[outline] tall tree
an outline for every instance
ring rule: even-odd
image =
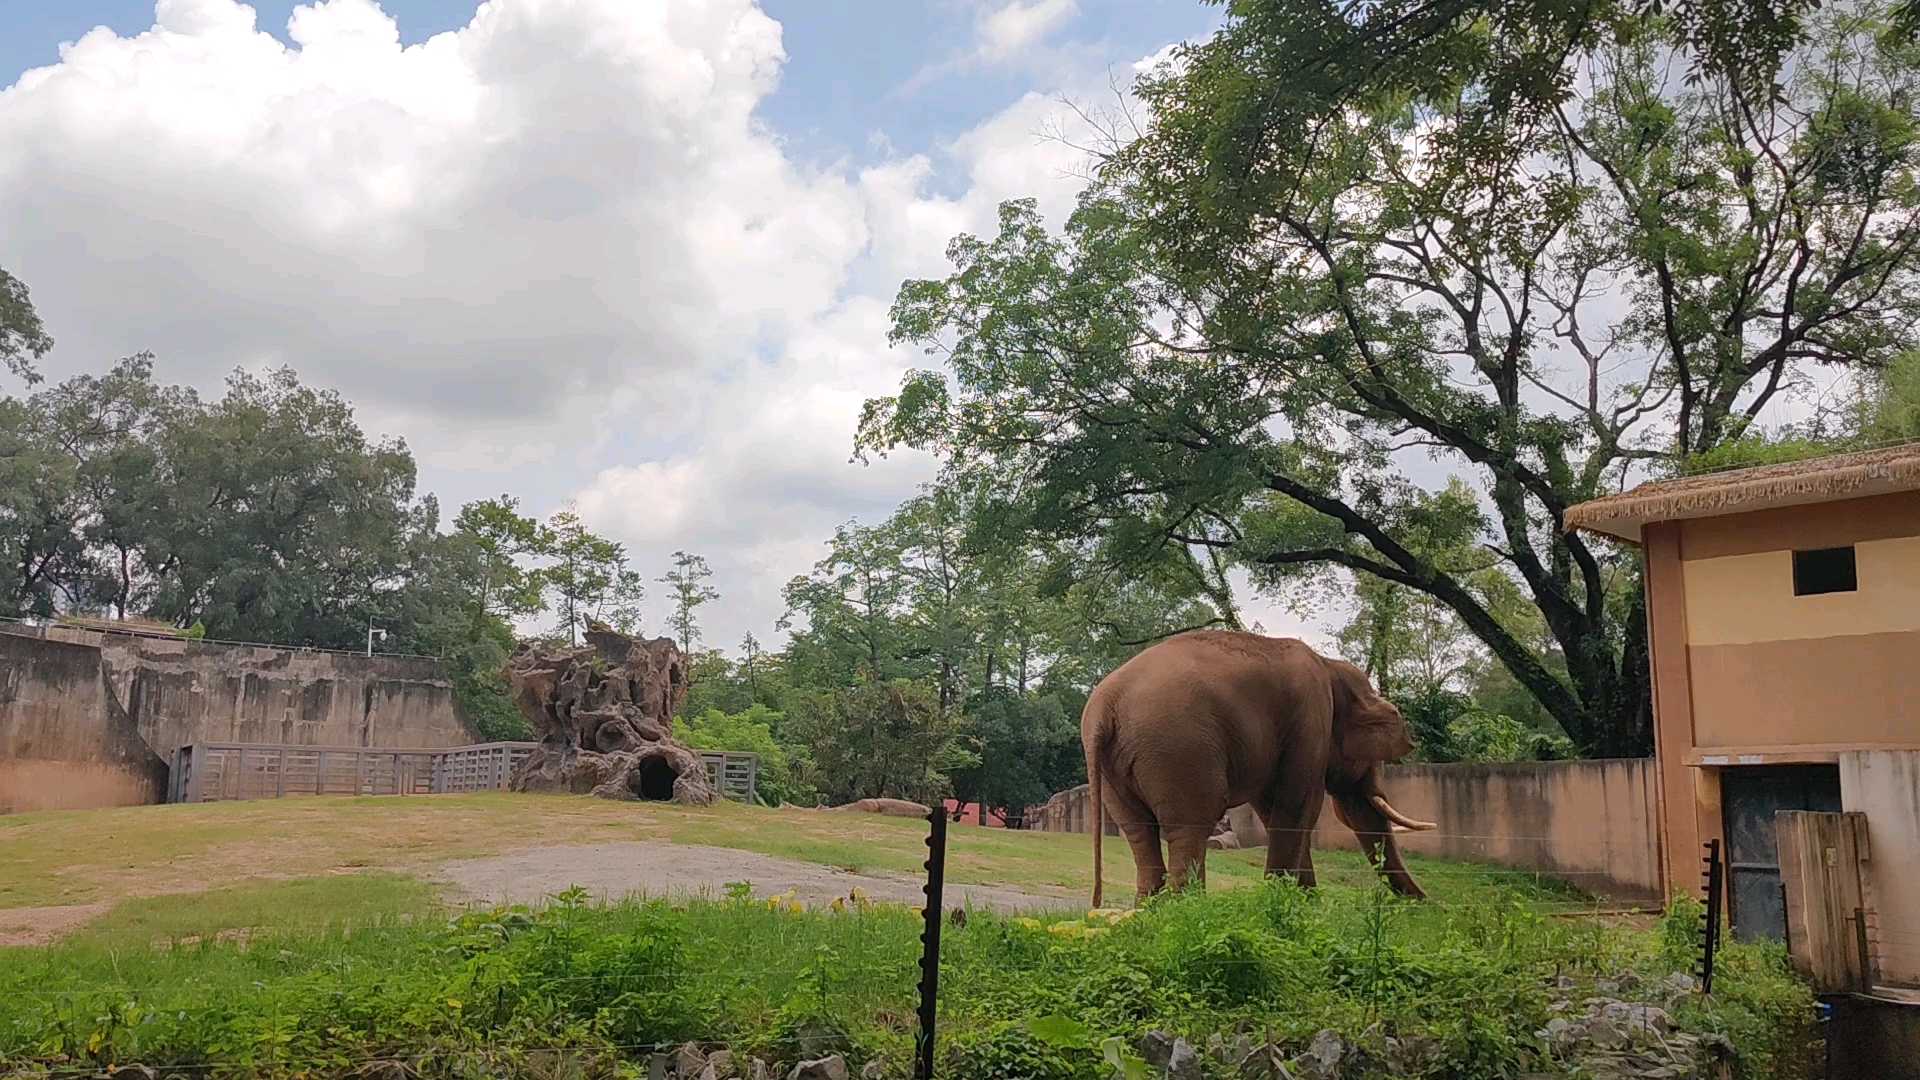
[[[1130,538],[1109,548],[1135,564],[1177,549],[1219,552],[1274,589],[1336,571],[1370,575],[1423,593],[1447,607],[1590,755],[1636,755],[1650,749],[1648,664],[1635,558],[1561,529],[1564,509],[1650,471],[1672,470],[1744,432],[1811,364],[1877,366],[1906,349],[1920,308],[1916,64],[1871,3],[1728,33],[1710,23],[1601,7],[1577,23],[1528,4],[1436,34],[1451,47],[1435,78],[1394,67],[1362,93],[1296,94],[1324,68],[1327,37],[1373,10],[1275,0],[1235,6],[1224,28],[1142,81],[1146,133],[1113,152],[1062,236],[1049,233],[1030,202],[1005,205],[996,237],[955,239],[951,277],[903,285],[893,335],[940,351],[947,370],[914,372],[898,396],[869,404],[858,445],[872,451],[903,444],[938,450],[1045,535]],[[1438,457],[1481,493],[1473,533],[1544,621],[1552,656],[1530,646],[1482,586],[1419,548],[1433,494],[1408,481],[1399,462],[1415,451]]]
[[[33,364],[51,350],[53,343],[31,301],[29,290],[25,284],[0,267],[0,364],[31,387],[43,379]]]
[[[713,574],[704,557],[676,550],[673,554],[674,567],[658,580],[668,586],[673,607],[669,618],[670,630],[679,642],[683,652],[691,656],[700,638],[700,627],[697,615],[698,608],[720,598],[719,592],[707,583]]]
[[[619,544],[590,532],[572,508],[558,510],[546,523],[541,553],[552,561],[538,573],[544,588],[554,596],[554,605],[569,643],[575,643],[587,617],[595,613],[618,586],[632,588],[632,579],[621,575],[626,568],[624,550]]]

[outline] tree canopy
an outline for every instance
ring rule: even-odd
[[[1879,370],[1914,344],[1916,246],[1914,50],[1872,5],[1713,23],[1706,5],[1662,14],[1615,6],[1503,5],[1498,9],[1274,2],[1233,4],[1219,34],[1183,49],[1140,83],[1141,135],[1113,146],[1064,230],[1049,231],[1030,200],[1005,204],[994,236],[955,238],[950,277],[902,285],[892,336],[930,348],[943,364],[910,374],[898,395],[868,403],[857,445],[864,452],[909,445],[941,453],[952,481],[995,492],[996,512],[1047,538],[1093,542],[1106,567],[1239,565],[1279,592],[1339,571],[1429,596],[1496,658],[1586,754],[1635,755],[1651,749],[1646,640],[1636,557],[1561,529],[1564,509],[1637,477],[1674,471],[1747,433],[1816,366]],[[1330,43],[1380,42],[1373,29],[1442,22],[1354,71],[1328,59]],[[1423,457],[1465,486],[1412,479]]]

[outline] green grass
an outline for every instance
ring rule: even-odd
[[[196,893],[134,898],[122,901],[76,933],[97,941],[147,941],[212,936],[222,931],[267,927],[290,931],[371,925],[407,917],[438,918],[443,912],[437,888],[411,877],[382,871],[269,881],[251,881]]]
[[[910,1052],[920,921],[905,909],[781,911],[753,901],[631,902],[598,909],[577,898],[536,912],[476,911],[448,919],[401,879],[384,879],[335,919],[236,939],[205,936],[206,920],[130,907],[122,927],[169,939],[133,944],[102,927],[50,947],[0,951],[0,1067],[82,1073],[135,1062],[196,1076],[343,1077],[393,1059],[425,1076],[554,1075],[536,1052],[558,1048],[577,1059],[582,1076],[632,1074],[652,1048],[697,1038],[790,1064],[801,1052],[793,1036],[813,1024],[835,1034],[856,1065],[879,1056],[900,1076]],[[1583,920],[1541,918],[1532,907],[1553,893],[1483,883],[1464,893],[1437,882],[1435,901],[1415,904],[1337,884],[1310,892],[1277,881],[1161,900],[1129,919],[1090,918],[1082,909],[1032,921],[978,913],[943,934],[941,1030],[949,1058],[942,1075],[965,1079],[1090,1080],[1107,1075],[1096,1042],[1160,1028],[1202,1044],[1209,1034],[1247,1029],[1298,1051],[1324,1026],[1380,1050],[1387,1032],[1433,1039],[1432,1076],[1479,1080],[1545,1066],[1530,1033],[1546,1022],[1559,975],[1583,983],[1630,968],[1652,976],[1688,959],[1659,935]],[[1773,950],[1728,949],[1715,999],[1681,1009],[1684,1027],[1735,1034],[1744,1077],[1791,1076],[1774,1058],[1805,1020],[1810,1001]],[[311,879],[254,886],[225,895],[222,921],[278,904],[342,911],[337,882]],[[1085,1037],[1040,1041],[1026,1024],[1043,1016]]]

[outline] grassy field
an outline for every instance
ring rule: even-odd
[[[66,908],[94,932],[149,930],[160,935],[254,926],[289,926],[426,909],[435,901],[435,889],[418,879],[446,860],[489,856],[542,845],[645,840],[734,848],[862,872],[919,873],[925,854],[923,821],[871,815],[753,807],[730,803],[704,808],[492,792],[424,798],[318,798],[167,805],[0,816],[0,933],[27,924],[26,909]],[[950,829],[948,880],[1085,896],[1092,885],[1088,836],[1001,830],[955,825]],[[1536,883],[1532,875],[1465,864],[1413,860],[1414,870],[1438,895],[1459,899],[1523,884],[1537,903],[1579,908],[1586,903],[1570,890]],[[1262,852],[1216,850],[1209,859],[1209,885],[1229,889],[1259,880]],[[1109,896],[1125,900],[1132,892],[1132,866],[1125,842],[1108,838],[1106,868]],[[1363,883],[1370,875],[1356,853],[1327,851],[1316,859],[1334,882]]]
[[[920,871],[926,825],[918,820],[726,805],[705,808],[492,793],[428,798],[335,798],[180,805],[0,817],[0,931],[49,911],[75,915],[52,944],[0,949],[0,1075],[89,1075],[134,1061],[182,1076],[442,1076],[639,1077],[652,1049],[693,1038],[790,1063],[824,1030],[858,1063],[880,1057],[900,1076],[911,1044],[918,922],[903,905],[844,911],[732,899],[591,904],[581,895],[528,909],[453,909],[429,876],[441,863],[549,845],[644,840],[731,848],[871,873]],[[1632,970],[1649,979],[1688,964],[1685,910],[1651,933],[1651,921],[1569,917],[1595,904],[1568,887],[1492,867],[1413,859],[1433,899],[1415,904],[1386,897],[1356,853],[1319,853],[1324,888],[1310,893],[1261,879],[1259,851],[1211,852],[1207,896],[1170,897],[1129,919],[1087,913],[1089,837],[956,827],[950,831],[949,880],[1065,893],[1058,913],[1038,919],[979,914],[950,928],[943,951],[942,1020],[952,1077],[1103,1080],[1111,1074],[1097,1040],[1163,1028],[1196,1041],[1254,1031],[1297,1054],[1325,1027],[1378,1055],[1417,1045],[1432,1058],[1422,1075],[1491,1079],[1552,1062],[1533,1035],[1559,1000]],[[1743,1077],[1788,1076],[1775,1062],[1803,1024],[1807,1000],[1772,950],[1728,949],[1716,999],[1679,1007],[1683,1031],[1724,1033],[1740,1050]],[[1107,843],[1110,896],[1130,899],[1132,870],[1124,842]]]

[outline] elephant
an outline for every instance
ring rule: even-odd
[[[1133,850],[1140,900],[1166,887],[1169,861],[1175,889],[1192,879],[1204,887],[1206,843],[1228,808],[1249,802],[1268,830],[1266,873],[1292,875],[1306,888],[1316,884],[1310,844],[1327,794],[1332,796],[1336,814],[1397,893],[1420,899],[1426,895],[1408,872],[1395,839],[1396,831],[1436,829],[1394,810],[1382,787],[1383,764],[1412,752],[1411,736],[1399,711],[1351,663],[1319,655],[1302,641],[1237,631],[1201,630],[1171,636],[1138,653],[1097,684],[1083,710],[1081,729],[1094,811],[1094,907],[1102,905],[1102,840],[1109,813]]]

